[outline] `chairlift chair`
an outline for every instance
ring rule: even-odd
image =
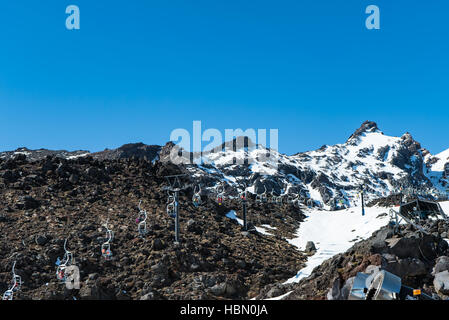
[[[110,243],[103,243],[101,249],[102,255],[106,260],[110,260],[112,256],[112,252],[110,247]]]
[[[13,264],[12,271],[13,276],[12,283],[11,287],[3,293],[2,300],[13,300],[13,295],[20,290],[22,283],[21,276],[15,274],[15,270],[16,260]]]
[[[114,236],[113,231],[108,228],[108,222],[105,222],[107,223],[103,226],[106,228],[106,237],[108,237],[108,240],[104,243],[102,244],[101,249],[101,253],[105,260],[109,260],[111,259],[113,254],[112,253],[110,243],[113,239]]]
[[[176,215],[175,210],[175,205],[173,203],[169,203],[167,206],[167,213],[171,218],[175,218]]]
[[[166,211],[168,215],[172,218],[174,218],[176,217],[175,206],[175,201],[176,203],[175,196],[169,193],[171,192],[168,189],[168,195]]]
[[[197,188],[195,185],[194,191],[193,198],[192,196],[192,201],[195,207],[199,207],[200,206],[202,202],[201,199],[201,194],[200,196],[201,190],[201,186],[199,186],[198,192],[197,190],[196,192]]]
[[[138,209],[139,207],[139,215],[137,219],[136,218],[136,223],[138,223],[138,231],[141,236],[143,236],[147,234],[147,229],[146,224],[147,214],[146,210],[142,210],[141,207],[141,202],[143,201],[140,201],[139,204]]]
[[[73,254],[69,251],[68,251],[66,246],[67,244],[67,239],[65,239],[64,244],[64,250],[65,252],[61,263],[58,256],[56,275],[58,280],[65,282],[66,280],[66,276],[65,269],[72,264],[73,260]]]
[[[218,205],[220,205],[221,206],[223,202],[224,194],[224,187],[223,185],[219,185],[217,188],[217,201]]]

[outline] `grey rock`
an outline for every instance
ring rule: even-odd
[[[447,295],[449,294],[449,271],[445,270],[447,271],[440,272],[436,274],[433,283],[436,291],[442,294]]]
[[[156,263],[158,264],[152,266],[151,269],[155,274],[164,274],[166,272],[166,268],[164,264],[159,262],[160,263]]]
[[[246,265],[245,261],[241,260],[239,260],[239,262],[238,260],[236,264],[239,268],[243,269],[247,266]]]
[[[344,286],[341,288],[340,297],[343,300],[347,300],[353,284],[354,282],[355,277],[350,277],[352,278],[347,279]]]
[[[215,285],[211,288],[210,289],[211,293],[217,296],[223,296],[225,294],[226,288],[226,283],[223,282]]]
[[[437,258],[435,265],[432,272],[432,275],[448,270],[449,270],[449,257],[445,256],[439,256],[441,257]]]
[[[140,300],[155,300],[155,294],[152,292],[150,292],[146,294],[141,297]]]
[[[392,273],[397,276],[401,278],[408,277],[412,277],[419,276],[427,274],[427,269],[425,265],[421,260],[414,258],[407,258],[405,259],[401,259],[397,261],[392,261],[383,263],[382,267],[387,271]]]
[[[228,283],[226,285],[225,294],[228,296],[233,296],[237,291],[236,287],[232,284]]]
[[[79,177],[75,174],[71,174],[69,178],[69,182],[73,184],[75,184],[79,181]]]
[[[98,274],[96,273],[92,273],[88,275],[88,279],[92,281],[97,279],[98,278]]]
[[[316,248],[314,242],[310,241],[308,241],[306,245],[305,252],[310,253],[315,252],[316,250]]]
[[[401,238],[395,239],[389,243],[390,253],[394,254],[400,258],[412,257],[417,258],[420,256],[419,250],[418,248],[420,239],[417,239],[409,237],[405,237]]]
[[[275,286],[269,290],[266,295],[268,299],[269,298],[272,298],[280,296],[283,294],[284,294],[284,290],[281,290],[283,289],[277,286]]]
[[[164,242],[160,239],[157,238],[153,240],[152,247],[153,250],[157,251],[161,250],[165,248],[165,246]]]
[[[48,239],[44,236],[40,235],[35,238],[35,240],[36,244],[42,246],[44,246],[48,241]]]
[[[341,290],[340,292],[341,280],[340,278],[336,278],[333,283],[332,286],[327,294],[327,300],[339,300],[340,298]]]

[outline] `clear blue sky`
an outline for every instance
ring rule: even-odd
[[[34,148],[103,150],[131,142],[165,144],[174,128],[191,129],[193,120],[201,120],[204,128],[257,128],[279,128],[279,150],[288,154],[319,148],[323,144],[342,143],[365,120],[374,120],[387,135],[400,135],[408,131],[434,154],[449,148],[449,2],[445,0],[422,1],[386,0],[243,1],[234,0],[153,1],[149,0],[117,1],[105,0],[2,1],[0,5],[0,77],[1,151],[23,146]],[[71,4],[79,5],[81,13],[81,31],[68,31],[65,27],[65,7]],[[381,12],[381,30],[366,30],[365,25],[365,7],[370,4],[379,5]]]

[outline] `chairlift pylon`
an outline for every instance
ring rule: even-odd
[[[185,174],[179,174],[181,175],[165,176],[166,180],[167,179],[169,186],[163,189],[166,189],[168,194],[167,205],[166,209],[169,216],[175,219],[175,243],[179,243],[179,235],[180,231],[179,220],[179,193],[180,191],[190,186],[184,184],[182,187],[179,177],[187,175]]]

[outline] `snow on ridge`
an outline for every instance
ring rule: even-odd
[[[212,175],[214,179],[213,184],[218,184],[224,181],[231,182],[230,176],[235,177],[234,181],[244,178],[250,182],[248,191],[254,193],[261,193],[264,189],[262,185],[266,186],[268,194],[274,190],[277,195],[280,191],[286,194],[300,194],[301,199],[311,198],[325,209],[335,208],[335,204],[339,203],[338,208],[357,205],[360,185],[368,182],[369,189],[365,195],[365,200],[369,201],[389,194],[398,188],[398,180],[402,184],[427,185],[431,182],[435,190],[442,192],[447,191],[444,187],[444,178],[439,167],[444,167],[443,160],[434,165],[428,173],[427,165],[433,157],[422,149],[408,133],[398,138],[383,134],[374,123],[366,123],[344,143],[323,147],[317,150],[300,153],[290,156],[271,150],[273,157],[263,161],[265,150],[250,148],[243,148],[236,150],[228,150],[207,154],[206,159],[211,166],[207,168],[202,166],[195,168],[197,177]],[[240,165],[244,159],[248,159],[248,165]],[[234,159],[239,160],[238,164],[233,163]],[[444,151],[440,156],[447,156]]]
[[[69,156],[65,159],[72,160],[77,159],[83,157],[89,156],[91,154],[88,152],[86,153],[81,154],[70,156]]]
[[[432,157],[439,159],[438,160],[438,161],[432,165],[432,171],[444,171],[444,167],[446,163],[449,163],[449,149],[446,150]]]

